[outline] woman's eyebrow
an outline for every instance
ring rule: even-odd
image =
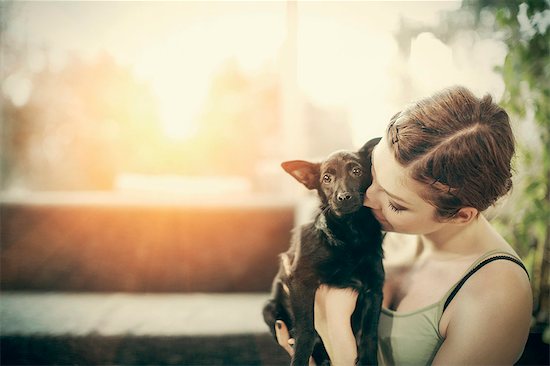
[[[387,194],[394,199],[399,201],[407,205],[410,205],[410,203],[409,203],[403,199],[399,197],[394,195],[382,188],[386,194]]]
[[[405,204],[407,205],[411,205],[407,201],[389,192],[381,186],[379,182],[378,181],[378,186],[389,196],[396,200],[400,201]],[[375,147],[372,152],[371,159],[371,166],[375,174],[376,172],[376,170],[374,166],[374,159],[372,159],[372,157],[376,148],[377,147]]]

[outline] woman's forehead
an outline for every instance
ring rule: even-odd
[[[373,150],[372,157],[372,163],[375,170],[377,180],[379,185],[392,194],[403,198],[405,201],[415,203],[425,203],[418,193],[423,188],[421,183],[414,181],[409,174],[409,170],[398,163],[393,154],[393,152],[389,146],[386,137],[383,137]]]

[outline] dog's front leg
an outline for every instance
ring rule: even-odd
[[[315,341],[314,316],[314,304],[316,284],[310,284],[294,282],[290,290],[291,294],[291,304],[295,319],[295,345],[294,349],[295,353],[292,359],[291,366],[303,366],[308,365],[310,356],[312,354]]]
[[[359,344],[357,364],[362,365],[377,365],[378,339],[378,329],[380,313],[383,297],[382,289],[374,291],[372,290],[365,294],[364,295],[364,303],[365,307],[362,315],[361,324],[361,336]]]

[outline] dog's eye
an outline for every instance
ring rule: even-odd
[[[352,169],[352,174],[356,176],[361,176],[362,174],[362,169],[361,169],[357,167],[356,167]]]
[[[326,183],[330,183],[331,181],[331,176],[327,174],[326,173],[323,177],[323,182]]]

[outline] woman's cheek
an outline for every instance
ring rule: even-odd
[[[397,213],[390,210],[385,215],[387,221],[391,227],[393,231],[404,233],[408,233],[414,231],[415,227],[415,220],[412,218],[405,212],[401,212]]]

